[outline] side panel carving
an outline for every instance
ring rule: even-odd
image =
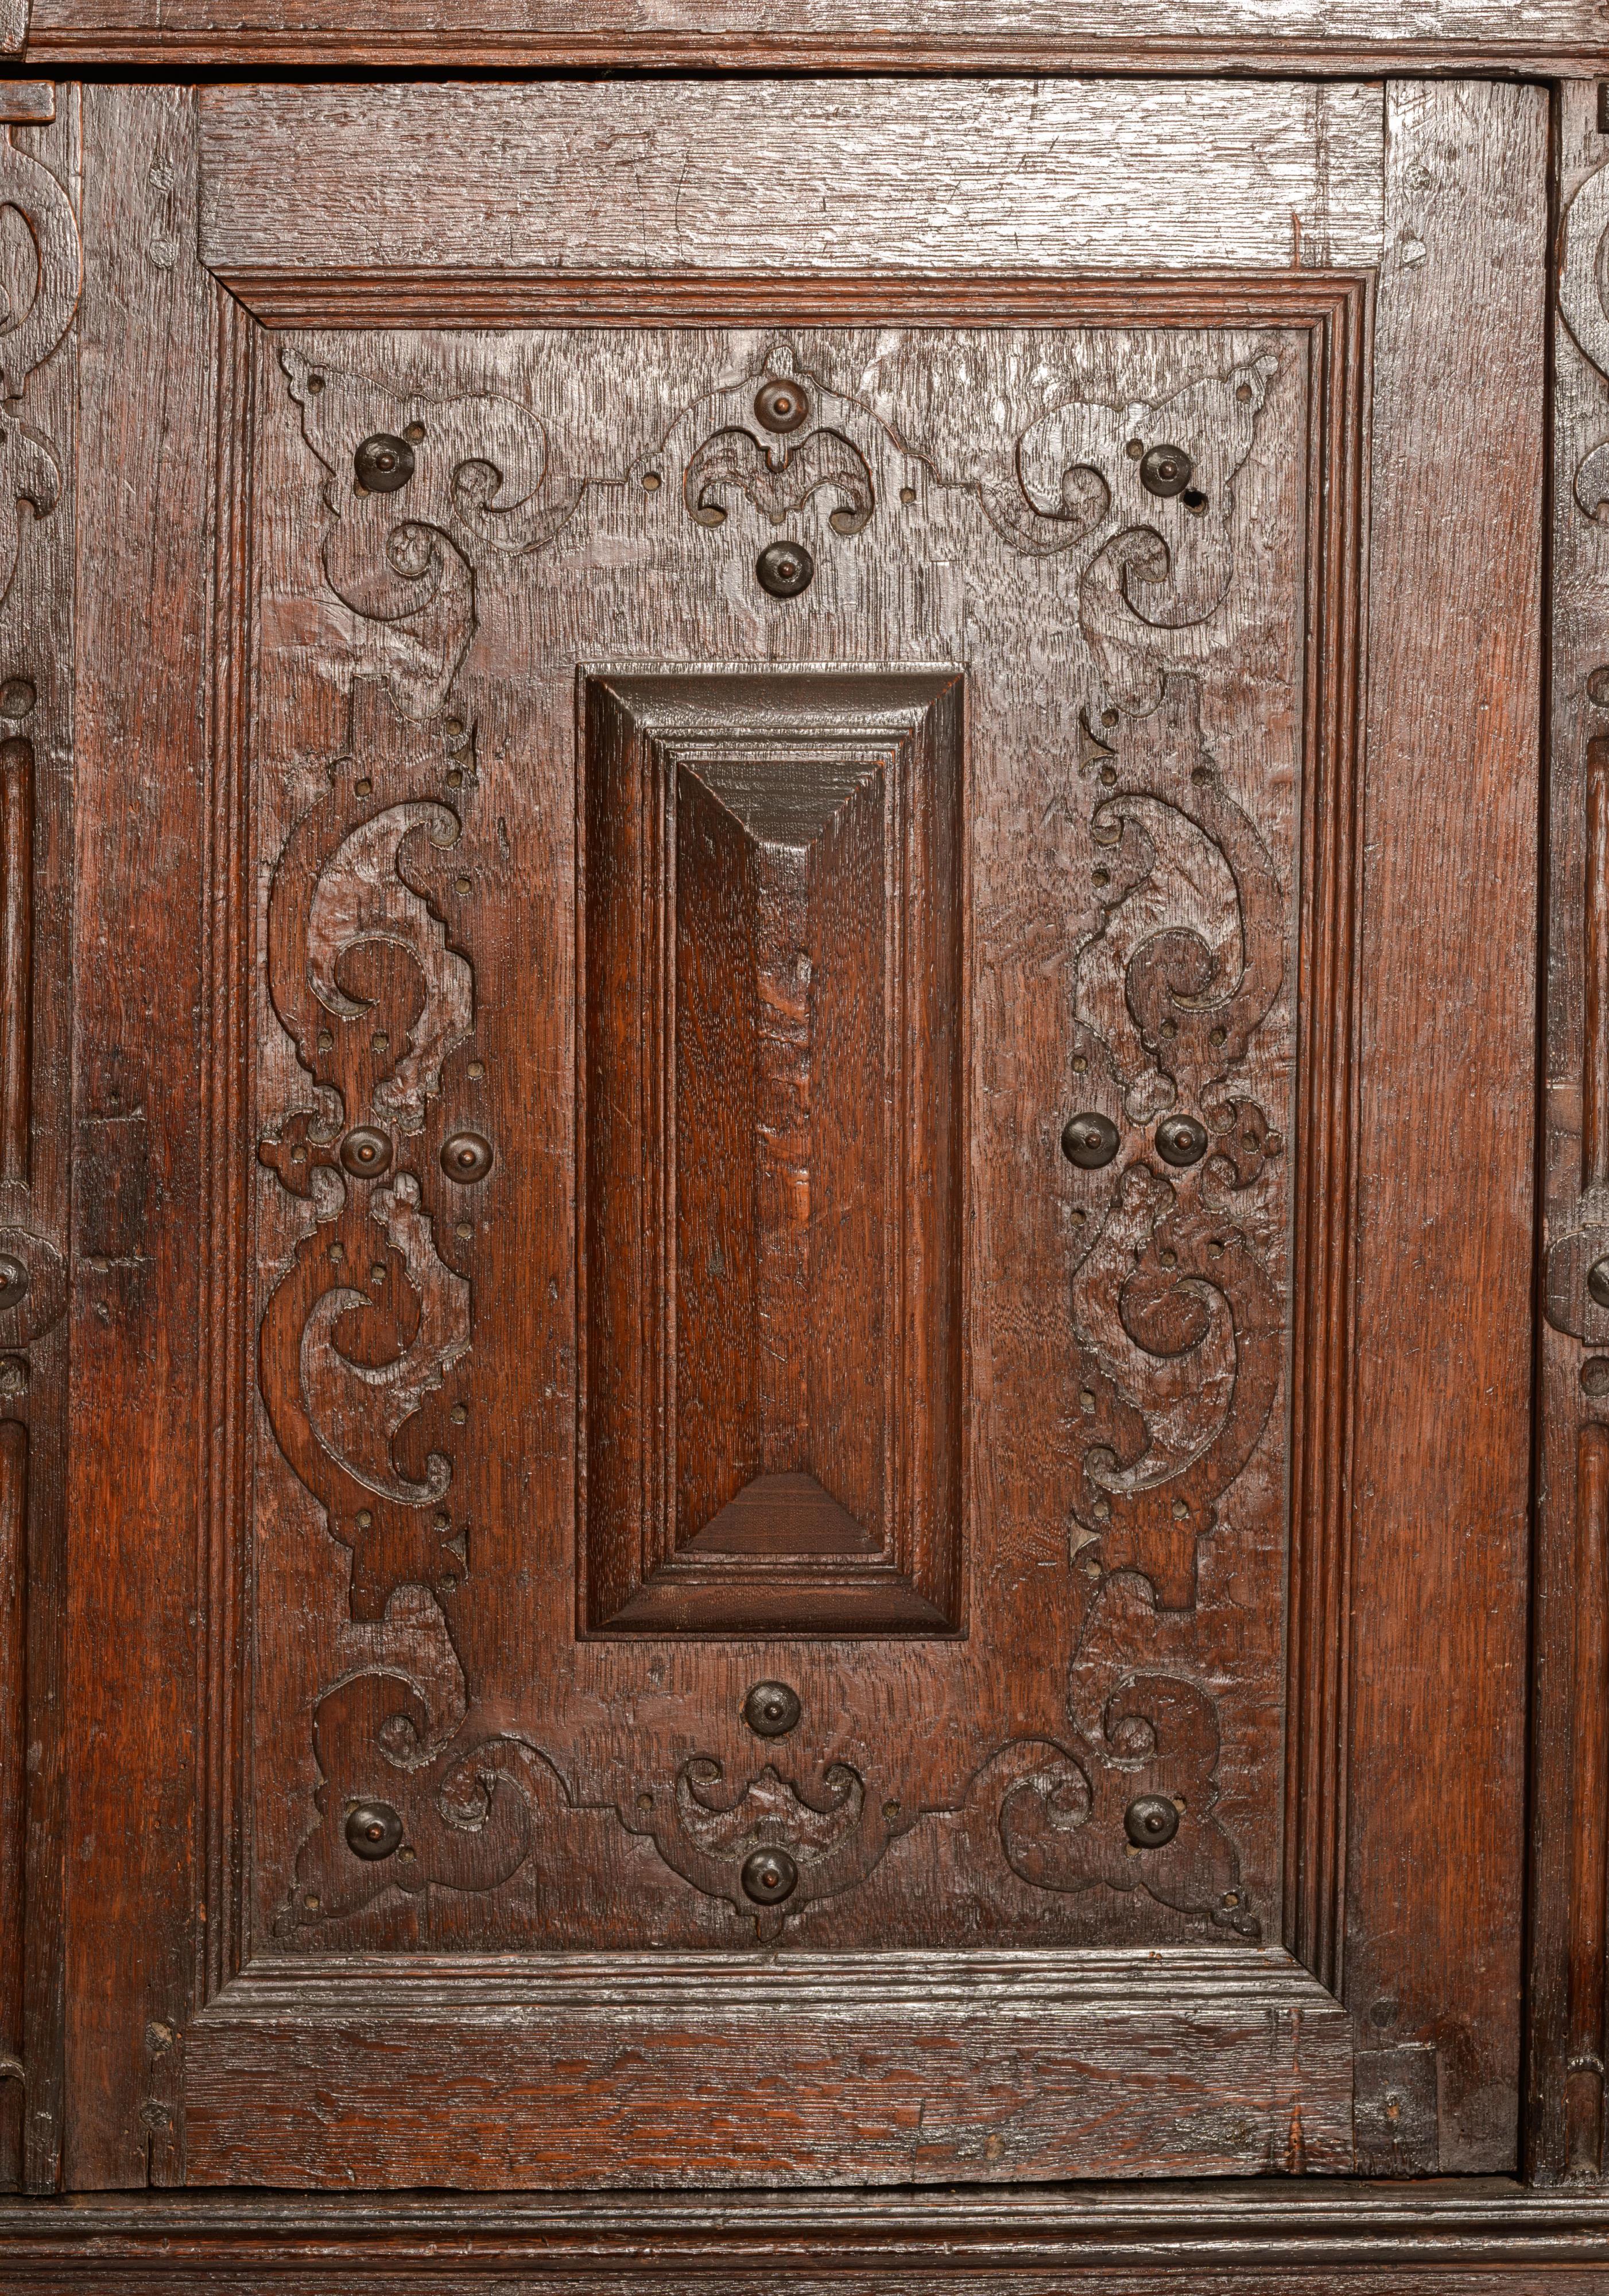
[[[47,2192],[59,2182],[63,1832],[59,1729],[63,1616],[62,1496],[68,1361],[66,1341],[70,930],[73,523],[71,492],[77,373],[70,332],[78,303],[84,263],[76,208],[78,134],[77,90],[13,81],[0,92],[0,2187]]]

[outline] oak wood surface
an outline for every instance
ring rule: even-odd
[[[73,1359],[68,1700],[81,1748],[70,1788],[70,1836],[95,1849],[69,1860],[69,2182],[161,2183],[176,2125],[166,2088],[205,1945],[197,1920],[197,1855],[207,1814],[198,1787],[198,1689],[205,1630],[200,1473],[201,1012],[206,840],[198,799],[208,738],[210,407],[215,291],[166,236],[193,193],[193,98],[185,90],[86,90],[86,285],[80,320],[79,483],[121,504],[121,514],[79,526],[78,566],[75,1139]],[[134,371],[148,380],[135,406],[125,387]]]
[[[5,1970],[8,2074],[0,2079],[0,2183],[48,2190],[59,2178],[62,2152],[62,2045],[66,1814],[64,1481],[68,1361],[64,1305],[70,1143],[74,434],[76,371],[72,344],[57,345],[75,299],[80,152],[77,94],[32,86],[1,134],[0,172],[29,220],[0,256],[6,294],[31,305],[40,267],[29,260],[33,228],[60,258],[54,286],[26,320],[29,340],[11,340],[5,389],[13,395],[5,456],[6,511],[0,527],[0,1250],[11,1263],[0,1297],[0,1398],[12,1665],[0,1673],[11,1823],[13,1826],[0,1896],[0,1964]]]
[[[82,464],[124,504],[80,529],[80,1246],[75,1708],[98,1750],[78,1775],[71,2059],[80,2182],[275,2178],[499,2181],[1336,2169],[1347,2160],[1352,2032],[1326,1990],[1343,1976],[1374,2087],[1432,2072],[1410,2164],[1506,2165],[1515,2158],[1544,104],[1537,90],[948,88],[915,113],[873,86],[726,90],[698,117],[663,89],[208,91],[203,252],[264,313],[300,330],[276,340],[218,293],[191,254],[195,108],[183,93],[95,89],[91,121],[117,163],[93,188]],[[970,1422],[973,1609],[956,1656],[573,1644],[573,1276],[565,1259],[576,1011],[571,719],[577,660],[965,661],[972,684]],[[1075,1363],[1077,1224],[1110,1183],[1070,1171],[1057,1133],[1081,1093],[1104,1109],[1106,1044],[1165,1022],[1211,1081],[1198,948],[1266,1002],[1254,1102],[1224,1103],[1228,1186],[1259,1186],[1252,1272],[1210,1393],[1263,1402],[1228,1521],[1089,1513],[1096,1436],[1131,1442],[1093,1350]],[[902,1939],[1151,1940],[1103,1997],[1094,1962],[974,1977],[811,1979],[791,1948],[739,1974],[677,1956],[757,1919],[733,1889],[731,1796],[751,1792],[755,1840],[895,1837],[867,1886],[822,1889],[805,1933],[872,1954]],[[715,525],[668,456],[747,421],[778,339],[859,459],[883,515],[861,544],[809,490],[782,508],[822,561],[807,603],[757,608],[759,480],[728,480]],[[1186,1967],[1208,1901],[1122,1887],[1082,1898],[1070,1718],[1119,1819],[1153,1713],[1206,1765],[1181,1796],[1206,1846],[1219,1912],[1247,1898],[1318,1979],[1248,1939]],[[1206,489],[1198,505],[1135,498],[1186,607],[1127,653],[1124,591],[1055,586],[1096,468],[1109,493],[1137,473],[1113,424],[1207,386],[1229,402],[1189,432]],[[1383,257],[1377,340],[1365,984],[1367,1128],[1353,1139],[1350,781],[1359,447],[1368,396],[1366,288],[1334,272]],[[1117,957],[1070,979],[1068,883],[1100,890],[1158,840],[1162,870]],[[263,1324],[264,1398],[254,1421],[250,1292],[348,1318],[309,1440],[303,1326]],[[763,1770],[737,1716],[745,1683],[801,1669],[809,1759]],[[425,1870],[376,1895],[343,1842],[341,1822],[380,1778]],[[1024,1741],[1012,1832],[944,1801],[985,1724]],[[1146,1276],[1155,1354],[1210,1362],[1168,1242]],[[372,1198],[307,1088],[393,1124],[390,1178]],[[414,492],[354,494],[351,449],[366,430],[417,439]],[[398,202],[400,153],[462,147],[464,196]],[[1348,1585],[1345,1363],[1372,1350]],[[1490,1079],[1498,1145],[1434,1129],[1434,1101]],[[467,1956],[537,1945],[647,1949],[587,1972]],[[98,837],[133,754],[162,801]],[[1497,455],[1507,520],[1435,461]],[[1198,1681],[1100,1702],[1154,1652]],[[799,217],[742,141],[785,136]],[[321,1456],[361,1449],[370,1499],[332,1493]],[[1048,660],[1085,685],[1040,743]],[[1301,1495],[1283,1648],[1284,1476]],[[1448,1001],[1484,999],[1475,1047],[1440,1034]],[[1344,1254],[1354,1165],[1362,1275],[1354,1331]],[[489,1167],[456,1179],[450,1123],[490,1143]],[[941,1729],[900,1720],[951,1666]],[[164,669],[129,684],[139,631],[160,630]],[[1426,1349],[1453,1290],[1462,1355]],[[981,137],[1025,164],[1007,179],[973,160]],[[411,1974],[349,1957],[368,1947],[415,1956]],[[923,1782],[885,1800],[874,1757]],[[1455,1202],[1481,1205],[1472,1240],[1441,1224]]]
[[[1433,2039],[1441,2054],[1441,2167],[1490,2169],[1511,2162],[1519,2070],[1523,1804],[1492,1781],[1517,1776],[1525,1742],[1536,906],[1547,111],[1539,89],[1393,86],[1388,98],[1387,239],[1375,326],[1360,1051],[1359,1316],[1346,1999],[1391,2043]],[[1510,505],[1501,519],[1449,480],[1469,458],[1497,456]]]
[[[1376,86],[937,82],[915,106],[889,81],[523,86],[219,86],[203,91],[201,258],[230,284],[275,282],[424,269],[451,277],[632,277],[683,273],[905,275],[1363,267],[1378,258],[1381,226],[1381,92]]]
[[[1605,221],[1600,207],[1609,147],[1584,90],[1564,93],[1558,119],[1560,310],[1555,321],[1547,808],[1546,1056],[1542,1156],[1546,1317],[1539,1325],[1539,1425],[1535,1648],[1528,2170],[1544,2183],[1604,2172],[1604,1953],[1609,1890],[1603,1820],[1609,1771],[1604,1729],[1609,1669],[1604,1638],[1609,1574],[1605,1434],[1609,1323],[1586,1287],[1588,1269],[1605,1250],[1609,1182],[1609,1003],[1605,999],[1609,886],[1605,611],[1609,603],[1609,551],[1598,515],[1609,334],[1595,268]]]

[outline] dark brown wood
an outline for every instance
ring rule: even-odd
[[[1545,94],[1519,86],[940,83],[710,86],[90,89],[85,302],[61,352],[31,316],[0,333],[21,543],[0,687],[0,1249],[28,1256],[28,1312],[1,1311],[0,1494],[0,2183],[75,2186],[882,2185],[1506,2168],[1518,2158],[1547,168]],[[1173,2196],[1166,2259],[1056,2202],[839,2218],[746,2247],[710,2202],[695,2255],[638,2199],[593,2251],[529,2216],[442,2272],[819,2281],[1275,2284],[1299,2217]],[[1572,1812],[1538,1855],[1538,2156],[1590,2175],[1602,2149],[1605,1822],[1609,1434],[1574,1410],[1564,1514],[1545,1530],[1539,1778]],[[1490,2229],[1336,2200],[1302,2267],[1361,2291],[1414,2239],[1442,2276],[1609,2267],[1597,2218],[1494,2200]],[[76,257],[77,96],[0,144],[52,299]],[[1609,1099],[1593,894],[1565,848],[1565,1046],[1588,1135]],[[253,2280],[264,2215],[243,2211],[160,2263],[127,2213],[65,2270]],[[60,1538],[63,1078],[76,1029],[70,1503]],[[41,473],[37,432],[78,407],[77,504]],[[355,2268],[306,2203],[286,2271]],[[439,2276],[411,2230],[363,2278]],[[776,541],[815,562],[792,598],[757,578]],[[1063,1152],[1073,1112],[1113,1127],[1109,1164]],[[768,1737],[747,1693],[792,1685],[800,1717]],[[1570,1135],[1570,1190],[1592,1195],[1606,1146]],[[1589,1300],[1579,1222],[1548,1300]],[[805,403],[797,432],[759,411],[778,389]]]
[[[70,331],[78,292],[78,111],[75,90],[22,89],[0,135],[0,189],[12,229],[0,262],[13,322],[0,345],[8,410],[0,452],[0,1251],[6,1267],[0,1303],[0,1439],[9,1602],[5,1682],[9,1822],[14,1827],[0,1900],[0,1962],[6,1969],[6,2053],[21,2064],[0,2087],[0,2184],[47,2191],[59,2180],[62,2143],[67,1759],[63,1733],[65,1586],[62,1517],[67,1365],[65,1307],[70,1041],[70,920],[76,350]]]
[[[65,2173],[68,2183],[166,2183],[177,2174],[173,2076],[208,1944],[197,1856],[204,1822],[197,1698],[209,1628],[203,1511],[199,1507],[201,1272],[210,1251],[200,1197],[207,841],[203,775],[208,755],[213,368],[218,296],[173,234],[194,196],[194,102],[185,89],[86,89],[86,281],[81,320],[80,480],[94,499],[119,499],[123,512],[78,528],[76,920],[75,1245],[68,1703],[78,1743],[96,1752],[72,1779],[73,1835],[95,1851],[72,1860],[69,2078],[75,2102]],[[160,801],[129,807],[129,760],[135,758]],[[149,386],[130,402],[126,378],[137,372]]]
[[[26,2104],[24,2047],[28,1817],[28,1507],[27,1428],[16,1420],[0,1421],[0,2187],[14,2190],[21,2182]]]
[[[1375,324],[1358,1178],[1357,1360],[1345,1999],[1380,2044],[1433,2043],[1441,2060],[1441,2167],[1474,2170],[1512,2163],[1520,2062],[1523,1802],[1511,1790],[1525,1748],[1536,908],[1547,106],[1539,89],[1393,86],[1388,94],[1386,242]],[[1448,480],[1476,462],[1503,472],[1504,515]]]
[[[962,1177],[965,1141],[962,806],[965,679],[959,672],[587,675],[579,709],[577,1168],[585,1176],[579,1515],[587,1628],[619,1632],[949,1633],[963,1625]],[[697,514],[723,521],[725,480],[710,463],[687,489]]]

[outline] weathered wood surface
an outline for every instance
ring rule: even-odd
[[[27,53],[40,62],[247,66],[302,63],[388,70],[630,65],[835,70],[1085,70],[1133,74],[1232,70],[1355,74],[1391,70],[1594,73],[1603,68],[1606,35],[1600,0],[1137,0],[1117,14],[1102,0],[943,0],[937,7],[900,0],[858,15],[848,0],[735,0],[711,11],[687,0],[484,0],[463,11],[430,0],[254,0],[243,5],[194,0],[34,0]],[[26,0],[10,0],[12,40],[28,17]]]
[[[83,464],[119,517],[78,523],[81,642],[77,1425],[70,1696],[93,1756],[75,1779],[69,2178],[1035,2177],[1104,2169],[1338,2168],[1347,2131],[1349,2024],[1310,1978],[1272,2002],[1244,1937],[1173,1997],[1047,2009],[1047,1956],[986,2021],[928,1981],[895,2009],[772,1995],[745,2012],[729,1963],[683,1974],[726,2095],[759,2100],[736,2127],[631,2052],[659,2033],[629,1997],[675,1983],[677,1955],[732,1939],[762,1973],[734,1845],[806,1841],[805,1936],[869,1956],[977,1941],[1162,1945],[1259,1921],[1343,1974],[1363,2039],[1431,2086],[1393,2165],[1506,2166],[1515,2157],[1545,103],[1535,90],[1393,90],[1391,180],[1384,194],[1378,90],[809,87],[208,91],[204,255],[280,317],[374,322],[390,283],[410,325],[267,338],[216,290],[193,253],[195,102],[181,90],[94,90]],[[967,1640],[839,1646],[577,1636],[575,667],[669,662],[965,664],[969,688]],[[1088,1105],[1130,1136],[1142,1186],[1173,1190],[1179,1168],[1149,1160],[1164,1104],[1130,1101],[1163,1043],[1189,1097],[1253,1037],[1254,1094],[1201,1106],[1222,1144],[1206,1223],[1185,1244],[1151,1231],[1145,1323],[1167,1392],[1111,1392],[1109,1365],[1145,1351],[1115,1307],[1122,1270],[1080,1295],[1111,1174],[1074,1168],[1058,1131]],[[1352,1137],[1352,794],[1348,775],[1364,291],[1334,267],[1383,250],[1375,416],[1362,1153]],[[547,2038],[443,1955],[605,1947],[640,1956]],[[836,441],[829,484],[743,460],[760,361],[787,350]],[[1193,423],[1201,501],[1138,497],[1148,414],[1203,381],[1226,402]],[[1134,1888],[1121,1835],[1136,1778],[1178,1792],[1187,1887]],[[1233,1476],[1122,1489],[1101,1451],[1154,1446],[1165,1465],[1209,1460],[1238,1408],[1247,1422]],[[605,331],[496,330],[553,284],[632,323]],[[344,1831],[349,1808],[383,1785],[413,1867],[362,1860]],[[805,1689],[809,1719],[769,1756],[742,1703],[763,1674]],[[777,526],[819,563],[801,599],[762,603],[755,554]],[[412,491],[357,493],[353,447],[367,433],[412,440]],[[1347,1578],[1346,1361],[1371,1363],[1355,1488],[1361,1543]],[[1287,1467],[1300,1492],[1290,1698],[1283,1644]],[[378,1990],[355,1949],[434,1954],[401,1990]],[[1343,1307],[1351,1165],[1360,1170],[1355,1324]],[[955,1798],[980,1752],[1010,1756],[970,1812]],[[469,275],[487,332],[439,330]],[[729,299],[687,324],[666,274]],[[1190,1306],[1239,1285],[1233,1341]],[[795,173],[762,175],[750,152],[782,146]]]
[[[1516,2129],[1523,1875],[1521,1770],[1525,1748],[1535,1050],[1547,101],[1535,88],[1392,85],[1388,105],[1387,242],[1375,329],[1363,914],[1350,1812],[1346,1995],[1360,2027],[1387,2046],[1433,2040],[1441,2050],[1441,2168],[1474,2170],[1510,2165]],[[1501,488],[1502,507],[1460,476],[1479,467]]]
[[[805,1956],[744,1970],[707,1956],[665,1957],[655,1968],[598,1957],[490,1965],[473,1959],[457,1975],[333,1960],[311,1972],[260,1966],[215,1999],[191,2031],[187,2067],[187,2161],[193,2184],[387,2185],[407,2162],[418,2182],[482,2190],[634,2185],[658,2188],[938,2182],[1134,2174],[1163,2159],[1194,2175],[1343,2170],[1350,2162],[1351,2038],[1341,2007],[1279,1950],[1254,1954],[1090,1954],[1061,1976],[1039,1956],[881,1955],[847,1962]],[[847,2110],[856,2123],[853,2150],[843,2147],[838,2125]]]
[[[898,276],[956,270],[986,275],[1362,267],[1378,260],[1381,240],[1382,91],[1367,86],[960,82],[927,86],[915,103],[898,82],[816,82],[418,86],[227,86],[203,91],[202,260],[250,299],[255,285],[380,274],[399,286],[412,271],[486,279],[698,274]]]

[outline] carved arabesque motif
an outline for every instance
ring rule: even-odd
[[[286,1190],[310,1203],[316,1218],[265,1308],[260,1336],[264,1398],[282,1450],[353,1556],[352,1603],[357,1617],[379,1617],[393,1587],[410,1581],[449,1592],[464,1571],[468,1527],[455,1513],[443,1384],[471,1349],[471,1283],[442,1202],[443,1073],[473,1030],[472,968],[451,939],[453,854],[468,792],[466,735],[410,729],[371,680],[354,685],[352,750],[331,767],[329,791],[297,824],[275,869],[268,906],[268,981],[275,1010],[311,1082],[314,1106],[291,1111],[259,1152]]]
[[[1284,984],[1285,899],[1262,838],[1227,791],[1201,738],[1196,680],[1170,676],[1156,709],[1134,717],[1108,709],[1099,737],[1085,733],[1094,897],[1077,945],[1072,1096],[1080,1108],[1108,1117],[1120,1136],[1112,1162],[1073,1176],[1077,1261],[1071,1296],[1080,1368],[1068,1423],[1081,1482],[1074,1504],[1073,1554],[1094,1548],[1107,1571],[1131,1569],[1149,1578],[1163,1608],[1193,1606],[1196,1541],[1215,1528],[1217,1504],[1248,1463],[1267,1423],[1280,1382],[1285,1319],[1280,1294],[1247,1224],[1269,1164],[1285,1148],[1259,1103],[1232,1083]],[[1233,931],[1211,945],[1198,924],[1165,922],[1173,880],[1159,862],[1162,825],[1200,876],[1214,869],[1232,892]],[[1126,1032],[1112,1033],[1111,999],[1097,1015],[1088,997],[1096,956],[1121,973]],[[1159,1126],[1182,1119],[1199,1127],[1205,1148],[1184,1168],[1161,1158]],[[1071,810],[1052,828],[1071,867],[1079,827]],[[1143,916],[1133,933],[1125,923],[1130,903]]]
[[[1139,1675],[1122,1681],[1105,1703],[1100,1737],[1078,1737],[1070,1744],[1028,1739],[1014,1741],[990,1759],[973,1781],[966,1817],[973,1839],[988,1826],[1013,1874],[1036,1889],[1071,1894],[1100,1885],[1125,1893],[1141,1886],[1160,1901],[1251,1939],[1261,1932],[1244,1890],[1235,1847],[1213,1814],[1219,1738],[1215,1704],[1199,1686],[1172,1677]],[[1177,1814],[1177,1831],[1155,1846],[1138,1847],[1129,1833],[1129,1814],[1150,1800],[1162,1801]]]

